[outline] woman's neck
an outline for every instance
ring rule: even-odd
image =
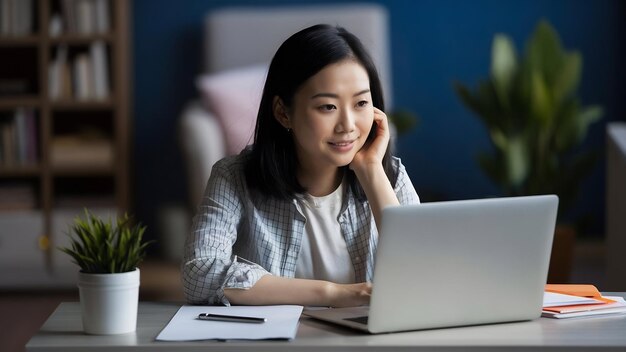
[[[343,169],[334,167],[326,170],[312,169],[301,169],[298,173],[298,181],[307,191],[311,195],[316,197],[325,196],[331,193],[337,189],[342,181],[343,177]]]

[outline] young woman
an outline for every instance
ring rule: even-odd
[[[389,153],[389,125],[385,114],[381,85],[374,64],[359,40],[343,28],[317,24],[294,34],[281,45],[270,64],[257,119],[254,144],[237,156],[225,158],[213,167],[204,197],[186,244],[183,271],[184,290],[188,301],[195,304],[288,304],[334,306],[354,306],[368,304],[382,208],[392,205],[418,203],[419,199],[403,165]]]

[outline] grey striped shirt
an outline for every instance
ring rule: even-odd
[[[193,304],[230,304],[224,295],[224,288],[251,288],[263,275],[270,274],[285,277],[294,277],[305,221],[296,199],[287,201],[264,197],[248,189],[245,179],[244,170],[245,154],[222,159],[214,165],[203,199],[194,218],[191,230],[186,241],[182,272],[184,291],[187,301]],[[378,234],[369,203],[358,201],[348,186],[338,220],[354,267],[356,282],[372,281],[374,258],[378,240]],[[395,191],[401,204],[419,203],[419,198],[399,158],[393,158],[393,164],[400,169]]]

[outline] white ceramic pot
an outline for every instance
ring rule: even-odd
[[[104,335],[130,333],[136,330],[138,300],[140,277],[140,269],[129,272],[110,274],[99,274],[79,273],[78,282],[83,326],[85,333]]]

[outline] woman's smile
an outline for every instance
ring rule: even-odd
[[[332,141],[328,142],[332,149],[338,152],[344,153],[345,152],[349,152],[354,148],[355,142],[358,139],[351,139],[353,140],[339,141]]]

